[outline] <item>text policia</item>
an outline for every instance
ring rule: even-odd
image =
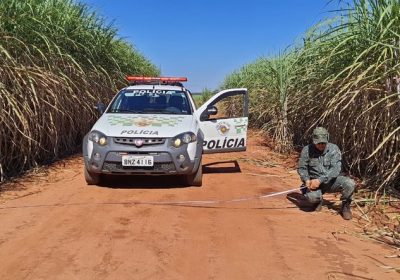
[[[208,149],[214,149],[229,148],[233,148],[244,147],[245,145],[245,139],[243,138],[229,138],[225,137],[224,139],[212,140],[207,141],[203,141],[203,147],[205,147]]]

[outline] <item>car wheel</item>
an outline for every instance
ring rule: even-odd
[[[186,184],[192,186],[202,186],[202,162],[200,159],[200,163],[198,168],[196,172],[192,174],[186,176]]]
[[[88,171],[86,167],[84,167],[84,176],[87,184],[90,185],[96,185],[100,183],[100,174],[93,173]]]

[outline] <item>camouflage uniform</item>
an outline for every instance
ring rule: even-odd
[[[312,143],[303,148],[299,161],[298,172],[304,184],[307,180],[317,179],[321,182],[320,187],[316,190],[312,191],[308,191],[305,195],[311,203],[317,203],[322,202],[322,195],[325,193],[342,192],[341,201],[351,201],[353,193],[355,188],[355,184],[353,180],[347,177],[340,175],[341,171],[341,153],[337,145],[331,143],[327,143],[325,150],[322,152],[317,149]]]

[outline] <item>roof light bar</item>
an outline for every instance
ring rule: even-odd
[[[185,77],[152,77],[134,76],[127,76],[126,79],[130,82],[159,82],[170,83],[183,82],[187,82],[187,78]]]

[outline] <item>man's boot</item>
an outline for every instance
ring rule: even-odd
[[[320,212],[322,209],[323,201],[322,197],[320,201],[321,202],[315,203],[314,208],[315,206],[314,211],[316,212]]]
[[[351,220],[352,219],[351,206],[350,208],[351,202],[351,200],[350,199],[342,201],[341,214],[343,218],[343,219],[347,220]]]

